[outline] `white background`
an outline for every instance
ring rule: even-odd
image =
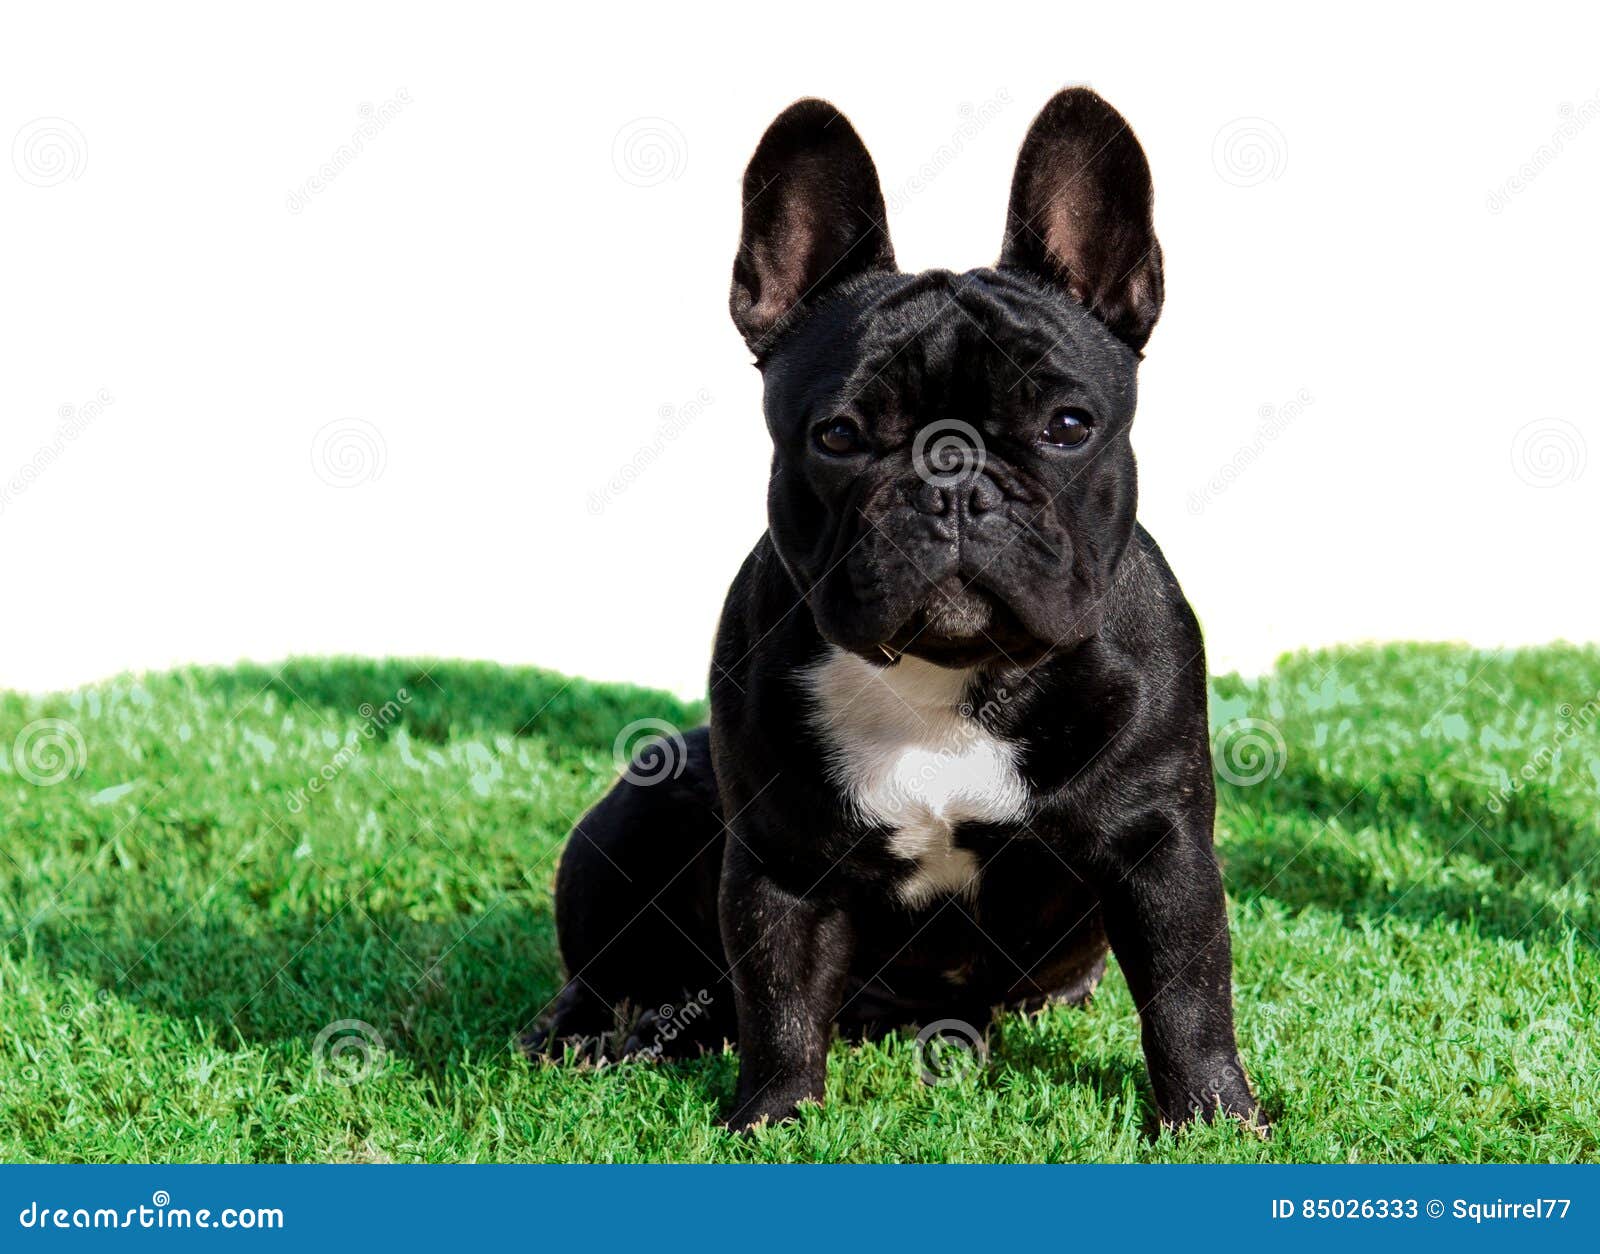
[[[1374,638],[1445,638],[1492,644],[1595,636],[1600,436],[1593,373],[1600,264],[1600,20],[1580,9],[1516,5],[1493,18],[1345,6],[1321,19],[1286,9],[987,3],[730,7],[725,10],[272,5],[252,20],[214,7],[7,6],[0,39],[0,264],[0,687],[55,688],[130,668],[329,652],[484,657],[699,692],[725,586],[763,525],[765,461],[758,378],[725,313],[742,166],[769,118],[798,95],[825,94],[847,112],[877,158],[903,268],[980,266],[996,256],[1015,149],[1035,112],[1058,86],[1087,81],[1128,116],[1152,159],[1169,299],[1142,372],[1141,518],[1163,544],[1206,628],[1214,669],[1261,670],[1288,648]]]

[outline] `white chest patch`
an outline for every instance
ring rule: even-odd
[[[827,748],[832,779],[863,818],[889,827],[892,851],[910,865],[898,892],[906,904],[921,904],[940,894],[974,894],[980,869],[975,855],[951,841],[958,823],[1016,821],[1027,814],[1027,789],[1015,766],[1019,745],[988,733],[964,704],[972,672],[946,669],[907,656],[887,669],[835,648],[800,676],[812,699],[811,720]]]

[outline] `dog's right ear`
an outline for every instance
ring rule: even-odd
[[[743,183],[743,226],[733,271],[730,308],[735,324],[759,360],[793,313],[842,281],[868,271],[895,269],[879,180],[869,153],[849,122],[834,106],[820,99],[802,99],[783,111],[768,128],[747,168]]]

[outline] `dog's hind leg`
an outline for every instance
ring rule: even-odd
[[[624,1044],[608,1052],[677,1052],[651,1048],[668,1031],[671,1043],[711,1043],[733,1033],[733,1003],[717,918],[717,892],[725,838],[706,728],[652,748],[576,825],[562,854],[556,880],[555,921],[568,984],[532,1044],[543,1047],[574,1037],[594,1037],[614,1030]],[[642,1032],[633,1018],[645,1012],[654,1017]],[[676,1022],[692,1006],[692,1023]],[[655,1020],[670,1020],[668,1028],[657,1030]]]

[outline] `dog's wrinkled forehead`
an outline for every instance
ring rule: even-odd
[[[764,368],[770,421],[780,424],[825,409],[847,409],[880,423],[916,423],[951,418],[977,423],[1012,410],[1027,410],[1069,385],[1098,403],[1097,410],[1108,422],[1131,412],[1137,354],[1106,331],[1099,320],[1028,276],[988,268],[961,273],[938,270],[909,275],[896,272],[859,278],[811,312],[775,344]]]

